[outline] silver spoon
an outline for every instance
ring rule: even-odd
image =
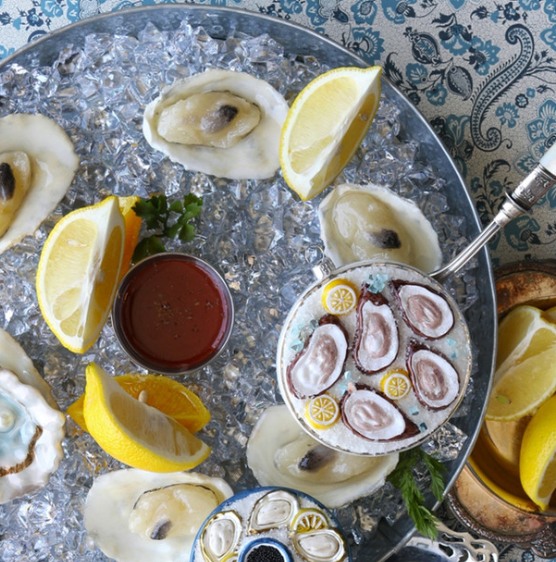
[[[429,274],[433,278],[441,282],[457,271],[466,263],[477,254],[480,249],[500,230],[513,219],[530,210],[533,205],[552,187],[556,184],[556,144],[554,144],[544,155],[531,173],[510,193],[506,193],[506,198],[500,209],[491,222],[470,245],[445,266]]]

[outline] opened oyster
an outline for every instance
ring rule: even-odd
[[[289,108],[283,97],[269,83],[242,72],[214,69],[184,79],[164,89],[158,97],[146,107],[143,122],[143,132],[148,143],[188,169],[230,179],[259,179],[272,177],[279,167],[279,143],[281,130]]]
[[[371,184],[363,186],[352,184],[342,184],[337,186],[324,198],[319,207],[319,213],[321,236],[325,246],[325,252],[337,267],[365,259],[378,258],[391,260],[411,265],[425,272],[430,272],[440,267],[442,255],[437,235],[432,226],[417,205],[384,188]]]
[[[29,385],[37,389],[52,408],[59,409],[52,395],[51,390],[49,385],[39,373],[31,360],[23,349],[15,339],[6,331],[0,329],[0,368],[8,370],[16,374],[20,381],[24,384]]]
[[[348,504],[358,498],[370,495],[384,485],[386,477],[395,467],[398,461],[398,454],[394,454],[377,457],[365,457],[343,453],[329,448],[315,440],[303,430],[295,420],[285,405],[268,407],[260,417],[251,434],[247,446],[247,462],[260,485],[285,487],[297,489],[310,495],[330,508],[337,508]]]
[[[224,480],[195,473],[153,473],[135,469],[125,469],[105,474],[96,479],[87,497],[84,513],[85,528],[97,545],[106,555],[120,562],[135,562],[139,560],[154,560],[158,562],[188,560],[191,547],[198,531],[207,516],[223,501],[232,495],[232,490]]]
[[[54,210],[69,188],[79,164],[79,159],[75,153],[73,145],[66,133],[56,122],[45,116],[38,114],[13,114],[0,119],[0,253],[19,242],[23,237],[33,233],[47,216]]]
[[[65,416],[59,411],[51,407],[40,392],[32,386],[22,383],[14,373],[5,369],[0,369],[0,504],[36,491],[47,483],[51,475],[57,468],[63,456],[61,443],[64,436]]]

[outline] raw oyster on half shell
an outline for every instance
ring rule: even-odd
[[[33,492],[44,486],[58,467],[63,455],[61,443],[65,433],[65,416],[58,410],[51,407],[40,392],[32,386],[22,383],[16,374],[0,367],[0,504],[4,503]]]
[[[40,114],[11,114],[0,119],[0,253],[19,242],[22,238],[33,233],[55,208],[66,193],[72,181],[79,164],[79,159],[75,152],[71,140],[62,128],[52,119]]]
[[[247,462],[260,485],[293,488],[308,494],[321,502],[329,508],[339,508],[361,497],[368,496],[384,485],[387,475],[395,468],[399,457],[397,453],[375,457],[369,457],[347,454],[330,448],[318,442],[304,431],[293,417],[285,404],[267,408],[260,417],[252,431],[247,444]]]
[[[219,69],[212,69],[183,79],[165,88],[157,98],[146,106],[143,121],[143,133],[148,143],[188,169],[230,179],[259,179],[272,177],[279,167],[279,144],[281,129],[289,109],[286,101],[270,84],[246,73]]]
[[[287,370],[287,378],[289,386],[294,395],[300,398],[312,397],[323,393],[335,383],[342,374],[348,351],[348,336],[340,321],[334,315],[324,315],[319,321],[319,325],[309,337],[300,353],[294,358]]]
[[[120,562],[135,562],[139,560],[155,560],[159,562],[188,560],[191,547],[198,531],[206,518],[220,503],[232,495],[232,489],[224,480],[193,472],[155,473],[134,469],[124,469],[102,475],[95,480],[87,498],[84,513],[85,528],[102,552]]]
[[[399,334],[396,320],[387,300],[382,294],[371,292],[367,287],[363,287],[359,299],[357,309],[357,326],[353,352],[354,359],[358,369],[366,374],[373,374],[382,370],[392,364],[398,354],[399,346]]]
[[[366,259],[385,259],[399,262],[416,267],[422,271],[431,272],[438,268],[442,261],[442,254],[437,234],[429,221],[415,203],[397,195],[393,191],[374,185],[341,184],[335,187],[323,200],[319,206],[320,233],[325,246],[325,253],[337,267]]]
[[[346,426],[356,434],[366,439],[374,441],[388,441],[408,438],[419,433],[418,427],[412,422],[407,417],[402,411],[382,394],[365,385],[356,385],[353,389],[348,389],[341,401],[342,418]]]
[[[411,342],[407,360],[407,366],[417,398],[423,405],[432,410],[439,410],[447,407],[458,397],[460,385],[458,372],[450,362],[441,354],[425,346],[415,342]]]

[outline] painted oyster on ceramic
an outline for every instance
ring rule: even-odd
[[[11,114],[0,119],[0,253],[18,243],[22,238],[33,233],[56,207],[68,190],[79,165],[79,159],[75,152],[71,140],[62,128],[53,120],[40,114]]]
[[[330,448],[317,441],[305,432],[295,420],[286,405],[270,406],[263,412],[252,431],[247,444],[247,463],[261,486],[275,486],[297,489],[315,498],[329,508],[339,508],[361,497],[369,496],[384,485],[387,476],[395,467],[398,461],[398,453],[375,457],[367,457],[347,454]]]
[[[279,167],[279,143],[281,130],[289,108],[283,97],[270,84],[247,73],[217,69],[212,69],[183,79],[165,88],[157,98],[146,106],[143,121],[143,133],[148,143],[168,156],[171,160],[181,163],[186,169],[231,179],[260,179],[272,177]]]
[[[145,558],[162,562],[188,559],[190,550],[196,535],[204,520],[219,504],[232,495],[232,489],[224,480],[191,472],[168,473],[164,474],[147,472],[137,469],[124,469],[102,475],[95,480],[87,498],[84,513],[85,529],[103,553],[119,562],[134,562]]]
[[[335,187],[323,200],[319,206],[320,233],[325,246],[325,253],[338,267],[366,259],[385,259],[404,263],[426,272],[431,272],[441,266],[442,255],[437,234],[429,221],[415,203],[399,196],[390,190],[374,185],[341,184]]]
[[[336,382],[342,373],[348,350],[347,334],[340,321],[334,316],[329,314],[319,318],[318,326],[305,343],[304,347],[288,366],[287,376],[288,384],[293,394],[299,398],[313,397],[325,391]]]
[[[32,361],[18,342],[6,331],[0,329],[0,368],[8,370],[16,374],[20,381],[37,389],[52,408],[59,409],[52,395],[50,386],[39,373],[35,367]]]
[[[422,442],[451,416],[463,398],[471,373],[471,350],[467,326],[453,299],[443,290],[440,284],[414,268],[393,263],[367,262],[346,266],[307,290],[290,312],[282,329],[277,352],[277,373],[281,393],[294,418],[309,435],[327,447],[349,454],[373,456],[403,451]],[[342,368],[324,381],[317,376],[303,378],[303,392],[294,392],[297,382],[291,378],[300,352],[314,336],[325,309],[323,296],[329,292],[329,285],[336,286],[338,279],[357,288],[357,306],[348,313],[337,313],[346,337],[348,352],[341,362]],[[319,372],[317,365],[331,365],[330,352],[316,347],[305,370]]]
[[[277,562],[347,562],[351,560],[343,532],[331,513],[313,498],[299,491],[277,488],[259,488],[235,495],[220,505],[204,524],[197,537],[192,553],[191,562],[220,562],[234,560],[241,562],[262,562],[270,560]]]
[[[20,381],[17,375],[3,367],[0,371],[0,504],[10,501],[36,491],[44,486],[58,467],[63,455],[61,443],[65,433],[65,416],[58,410],[51,407],[37,389]]]

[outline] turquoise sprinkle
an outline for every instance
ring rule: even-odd
[[[409,410],[410,415],[417,416],[420,412],[418,408],[414,406],[412,406]]]
[[[384,274],[370,274],[368,280],[369,291],[376,293],[379,293],[384,290],[385,287],[388,280],[388,275]]]

